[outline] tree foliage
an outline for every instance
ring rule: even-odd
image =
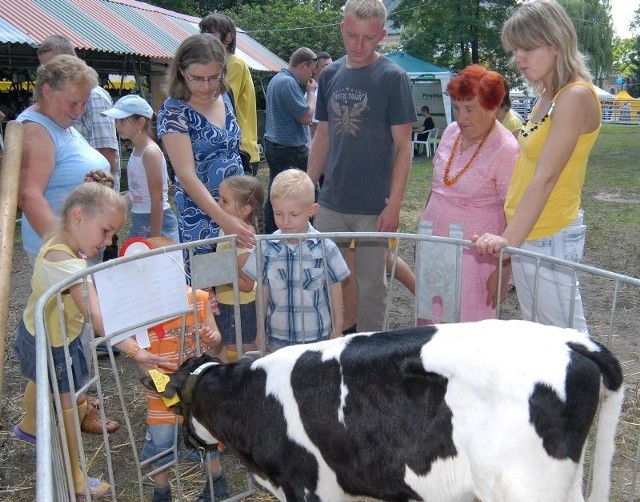
[[[328,52],[335,59],[343,55],[344,51],[339,26],[342,16],[340,9],[332,6],[332,1],[321,1],[318,9],[318,1],[273,0],[251,5],[244,5],[230,14],[241,28],[256,40],[286,61],[297,48],[305,46],[315,50],[322,50]]]
[[[618,74],[623,77],[632,77],[633,75],[638,73],[639,65],[638,55],[637,38],[631,38],[621,39],[617,38],[614,40],[613,51],[613,67]]]
[[[185,14],[198,16],[199,0],[153,0],[148,2],[153,5],[177,12]]]
[[[601,84],[608,77],[613,61],[613,41],[614,33],[611,15],[611,7],[598,0],[558,0],[567,11],[575,26],[580,50],[588,57],[588,64],[597,83]]]
[[[629,26],[636,37],[629,39],[629,49],[627,53],[627,60],[629,64],[626,68],[627,74],[622,74],[625,78],[625,88],[632,96],[637,98],[640,97],[640,6],[635,11],[634,16]]]
[[[500,41],[500,27],[514,10],[518,2],[514,0],[450,0],[446,2],[439,0],[403,0],[391,16],[394,26],[403,26],[401,40],[402,48],[413,56],[427,60],[454,70],[459,70],[472,63],[477,63],[500,72],[513,75],[508,63],[510,57],[502,48]]]

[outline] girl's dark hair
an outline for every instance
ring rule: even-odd
[[[236,39],[237,35],[235,22],[227,15],[219,12],[215,12],[208,15],[201,20],[199,24],[200,32],[205,33],[214,34],[219,31],[221,40],[224,46],[229,35],[231,35],[231,41],[226,45],[226,49],[229,54],[234,54],[236,49]]]
[[[201,64],[205,65],[214,62],[218,63],[221,69],[222,77],[219,88],[220,95],[226,93],[229,88],[226,78],[226,57],[225,50],[220,41],[212,34],[204,33],[190,36],[183,41],[178,48],[168,68],[166,80],[166,92],[171,97],[187,101],[191,98],[191,93],[182,72],[192,64]]]
[[[250,217],[257,234],[264,233],[265,222],[264,221],[264,199],[265,201],[264,191],[261,182],[255,177],[247,175],[240,175],[225,178],[221,184],[232,191],[234,198],[234,202],[237,207],[250,206],[252,210]]]
[[[157,116],[154,111],[152,118],[150,118],[137,114],[133,114],[127,118],[131,118],[137,120],[141,118],[146,121],[146,125],[145,129],[147,133],[152,140],[157,143],[159,142],[157,136]]]

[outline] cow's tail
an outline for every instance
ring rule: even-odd
[[[599,351],[579,351],[597,364],[601,371],[603,382],[599,415],[596,430],[596,435],[593,459],[593,478],[592,489],[587,502],[605,502],[609,500],[611,466],[615,449],[615,439],[617,426],[624,398],[624,389],[622,385],[623,375],[619,362],[607,348],[599,344]]]

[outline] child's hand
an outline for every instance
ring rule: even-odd
[[[213,329],[209,326],[205,324],[199,325],[199,333],[202,341],[206,344],[210,346],[216,347],[220,345],[222,340],[219,330]]]

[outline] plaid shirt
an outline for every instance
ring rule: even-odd
[[[120,169],[120,163],[119,144],[114,119],[100,114],[113,106],[113,102],[108,92],[99,86],[97,86],[92,89],[89,102],[86,104],[85,113],[76,120],[74,126],[93,148],[97,149],[104,148],[108,148],[115,151],[116,158],[115,162],[116,172],[113,173],[116,180],[116,184],[115,188],[119,191]],[[95,168],[87,165],[87,172]]]
[[[266,326],[266,333],[268,338],[295,343],[311,342],[328,337],[331,331],[332,323],[330,309],[330,285],[340,282],[349,275],[349,270],[335,243],[328,239],[307,238],[299,245],[283,240],[261,241],[263,263],[261,268],[263,285],[268,288],[268,300]],[[243,270],[250,278],[257,280],[255,248],[248,259]],[[306,233],[318,233],[310,224]],[[282,235],[279,230],[272,235]],[[323,247],[327,253],[323,258]]]

